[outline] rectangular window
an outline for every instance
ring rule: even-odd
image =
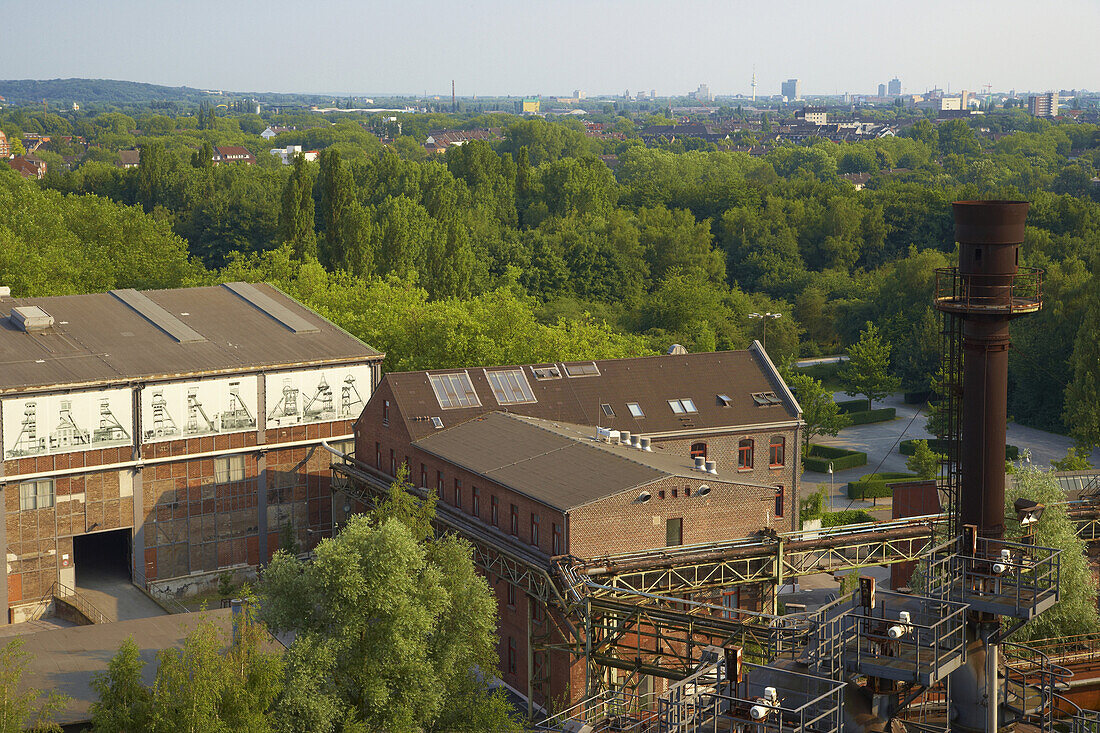
[[[769,460],[770,468],[782,467],[785,463],[785,439],[781,436],[773,436],[770,441]]]
[[[244,480],[245,476],[245,456],[241,455],[232,455],[215,459],[215,483],[222,484]]]
[[[697,408],[694,403],[690,398],[679,398],[681,399],[667,400],[670,407],[675,414],[694,413],[698,412]]]
[[[440,499],[443,499],[444,485],[444,479],[442,471],[437,471],[437,490]]]
[[[552,523],[552,554],[555,556],[559,556],[563,553],[562,546],[562,538],[560,526],[556,523]]]
[[[531,516],[531,525],[530,530],[531,534],[530,543],[531,544],[537,547],[539,544],[539,518],[538,514],[532,513]]]
[[[723,617],[728,620],[740,620],[740,615],[737,611],[740,605],[739,598],[739,589],[735,587],[734,588],[721,591],[721,605],[726,609],[723,613]]]
[[[599,376],[600,372],[597,366],[594,362],[587,362],[585,363],[563,364],[565,372],[568,377],[576,377]]]
[[[738,454],[738,466],[739,470],[747,470],[753,468],[753,462],[754,442],[750,439],[743,439],[739,441]]]
[[[611,405],[607,403],[602,403],[601,408],[605,416],[612,418],[616,416]]]
[[[456,478],[454,480],[454,506],[461,509],[462,505],[462,484],[460,479]]]
[[[507,669],[510,674],[516,674],[516,659],[517,653],[515,637],[510,636],[508,637],[507,660]]]
[[[396,476],[397,472],[396,456],[394,448],[389,451],[390,455],[390,476]]]
[[[514,608],[516,605],[516,586],[508,582],[507,587],[507,606]]]
[[[561,379],[561,371],[554,365],[546,365],[544,366],[536,366],[532,367],[532,371],[536,379],[540,381],[551,379]]]
[[[429,375],[430,383],[442,409],[452,409],[466,407],[477,407],[481,404],[467,372],[440,374]]]
[[[639,419],[645,417],[644,413],[639,404],[635,402],[631,402],[626,404],[632,416]]]
[[[532,403],[537,401],[522,370],[518,369],[487,371],[486,375],[498,404],[509,404]]]
[[[783,485],[776,486],[775,495],[775,507],[774,516],[781,519],[784,515],[785,491]]]
[[[384,426],[389,426],[389,418],[390,400],[383,400],[382,411],[382,422]]]
[[[40,480],[19,483],[20,510],[25,510],[54,507],[55,502],[55,484],[53,479]]]
[[[421,464],[420,479],[420,486],[426,488],[427,486],[426,471],[426,467],[424,463]]]
[[[494,494],[491,498],[491,525],[495,527],[499,527],[499,500]]]
[[[480,492],[477,487],[473,487],[472,492],[472,501],[471,512],[475,517],[480,518]]]
[[[514,504],[510,504],[510,533],[514,536],[518,536],[518,507]]]
[[[382,470],[382,451],[380,442],[376,442],[376,467],[378,470]]]
[[[682,530],[682,518],[671,518],[666,520],[666,546],[670,547],[675,546],[683,545]]]

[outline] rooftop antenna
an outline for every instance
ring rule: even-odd
[[[455,92],[455,81],[456,80],[452,79],[452,113],[457,112],[457,108]]]

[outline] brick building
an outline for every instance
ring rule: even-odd
[[[797,525],[801,409],[758,343],[747,351],[673,355],[615,360],[385,374],[355,426],[355,459],[373,471],[393,477],[404,463],[412,484],[437,491],[441,502],[477,524],[504,546],[515,546],[548,569],[553,557],[567,555],[587,559],[665,547],[728,540],[768,528],[782,532]],[[549,634],[545,619],[551,611],[502,578],[490,576],[500,609],[500,667],[505,682],[525,694],[540,674],[548,681],[535,703],[575,696],[584,689],[584,663],[564,652],[532,652],[532,636]],[[720,603],[739,608],[742,600],[734,590],[718,595]]]
[[[78,586],[82,563],[107,559],[136,582],[175,590],[191,588],[226,568],[247,569],[267,560],[287,535],[306,547],[331,531],[330,456],[321,441],[350,441],[352,423],[378,383],[382,355],[269,285],[232,283],[215,287],[36,298],[4,298],[0,348],[5,368],[0,374],[5,520],[0,526],[7,555],[7,583],[2,586],[10,619],[21,620],[28,602]]]

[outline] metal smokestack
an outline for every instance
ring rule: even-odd
[[[961,440],[958,455],[961,471],[957,510],[961,525],[976,524],[982,537],[1001,538],[1004,530],[1005,443],[1007,414],[1007,374],[1010,320],[1041,309],[1041,272],[1030,269],[1019,271],[1019,246],[1023,242],[1028,203],[1013,201],[962,201],[954,203],[955,238],[959,245],[959,267],[937,271],[936,308],[961,319],[962,356],[961,397]]]

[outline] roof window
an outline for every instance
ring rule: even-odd
[[[568,377],[576,377],[599,376],[600,372],[598,368],[594,362],[582,362],[584,363],[567,364],[563,364],[565,372]]]
[[[717,401],[720,406],[726,407],[730,407],[732,403],[732,399],[728,395],[724,394],[717,394]]]
[[[613,418],[615,417],[615,413],[611,405],[607,403],[602,403],[601,408],[605,416]]]
[[[501,405],[509,404],[532,403],[537,401],[522,370],[518,369],[487,371],[485,373],[497,401]]]
[[[782,401],[778,398],[774,392],[764,392],[760,393],[752,393],[752,399],[757,406],[769,406],[782,404]]]
[[[698,411],[692,399],[688,398],[681,398],[679,399],[669,400],[668,403],[670,407],[675,414],[693,413],[697,413]]]
[[[533,374],[538,381],[553,379],[560,379],[562,375],[560,369],[555,365],[547,365],[545,366],[537,366],[531,367]]]
[[[431,421],[433,425],[436,429],[442,429],[444,426],[443,422],[441,418],[437,416],[431,417]]]
[[[626,404],[630,413],[634,418],[644,418],[645,415],[639,404],[635,402],[631,402]]]
[[[480,406],[480,402],[467,372],[440,374],[429,375],[430,382],[441,408],[450,409]]]

